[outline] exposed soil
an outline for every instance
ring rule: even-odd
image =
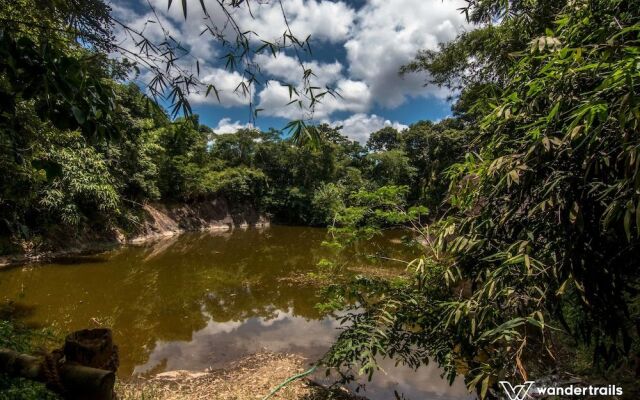
[[[269,220],[257,212],[254,207],[248,204],[241,204],[232,206],[223,198],[188,204],[148,204],[143,206],[144,221],[140,225],[136,233],[128,237],[120,230],[116,228],[110,229],[103,232],[95,232],[86,229],[81,233],[72,234],[60,228],[52,228],[60,232],[49,232],[47,240],[39,246],[27,241],[20,244],[18,253],[4,256],[0,256],[0,268],[10,266],[41,262],[49,262],[57,258],[99,253],[127,243],[139,244],[144,242],[157,240],[190,231],[230,230],[236,228],[259,227],[265,227],[269,225]]]
[[[277,386],[289,378],[308,369],[308,361],[300,356],[292,354],[257,353],[237,361],[224,369],[202,372],[180,371],[170,371],[147,378],[138,378],[129,382],[120,383],[117,388],[119,400],[201,400],[207,399],[226,400],[250,400],[263,399]],[[319,400],[323,399],[346,400],[353,400],[357,398],[341,389],[329,390],[309,380],[301,379],[292,382],[276,393],[271,399],[302,400]]]
[[[139,233],[127,241],[137,243],[162,237],[171,236],[186,231],[219,230],[229,230],[237,227],[242,228],[253,226],[258,227],[269,226],[269,220],[258,212],[249,204],[230,206],[226,199],[220,198],[212,200],[188,204],[148,204],[143,207],[146,216]]]

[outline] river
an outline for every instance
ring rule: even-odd
[[[41,327],[50,327],[58,332],[68,332],[89,327],[107,326],[113,329],[115,341],[120,347],[119,378],[125,379],[134,375],[180,369],[197,370],[221,368],[249,354],[262,351],[298,353],[312,360],[322,355],[338,332],[338,323],[329,315],[323,315],[314,306],[320,300],[312,287],[299,283],[298,279],[316,270],[316,263],[330,251],[320,244],[326,237],[326,230],[317,228],[273,226],[266,229],[237,230],[230,232],[189,233],[140,246],[127,246],[94,256],[60,258],[51,263],[16,267],[0,271],[0,295],[3,301],[12,301],[26,324]],[[433,363],[415,372],[383,361],[386,373],[376,375],[363,394],[373,400],[393,398],[394,389],[409,399],[432,399],[453,400],[470,398],[460,379],[452,387],[439,376],[441,372]],[[378,268],[394,268],[382,263]]]

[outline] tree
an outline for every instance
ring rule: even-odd
[[[404,186],[411,186],[417,173],[416,168],[411,164],[410,160],[402,150],[390,150],[370,154],[366,157],[369,163],[369,167],[367,173],[369,179],[375,182],[380,186],[389,185]]]
[[[449,183],[445,173],[454,163],[462,161],[465,153],[468,149],[469,140],[469,131],[459,119],[447,119],[435,124],[429,121],[420,121],[410,126],[402,135],[402,147],[411,164],[416,170],[416,184],[411,185],[410,200],[427,205],[434,212],[442,207],[447,195]]]
[[[262,133],[258,130],[254,129],[241,129],[232,134],[221,134],[213,135],[212,140],[212,148],[211,152],[212,156],[225,160],[226,165],[231,166],[252,166],[254,162],[255,154],[263,137]]]
[[[631,371],[633,360],[640,348],[640,333],[638,303],[640,242],[637,152],[640,147],[637,132],[640,116],[637,100],[640,22],[637,2],[589,0],[568,3],[471,1],[466,11],[473,22],[502,17],[500,27],[486,27],[475,35],[465,35],[428,57],[424,67],[436,77],[465,81],[459,112],[475,138],[464,160],[452,166],[447,173],[452,180],[448,197],[455,209],[431,227],[420,226],[417,217],[413,225],[427,246],[423,257],[408,264],[415,276],[403,285],[365,278],[335,292],[340,300],[355,299],[360,311],[344,317],[351,322],[323,362],[332,367],[357,367],[368,375],[376,370],[375,355],[389,356],[416,368],[430,358],[439,362],[451,380],[459,372],[464,374],[468,385],[482,397],[495,397],[497,380],[520,382],[550,373],[553,367],[572,368],[557,357],[559,341],[566,340],[573,344],[561,351],[593,353],[593,370],[618,369],[619,376],[630,376],[629,393],[638,388]],[[477,63],[478,77],[466,76],[466,68],[455,68],[446,74],[447,63]],[[370,214],[398,218],[409,214],[404,208],[393,212],[376,206]],[[503,46],[514,52],[507,57],[468,58],[470,54],[500,52]],[[345,232],[362,230],[348,220],[344,220]],[[471,47],[470,37],[480,38],[484,47]]]
[[[367,148],[371,151],[378,151],[391,150],[398,149],[401,145],[400,133],[393,127],[387,126],[375,132],[371,133],[367,142]]]

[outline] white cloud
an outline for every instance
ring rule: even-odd
[[[345,40],[351,29],[355,16],[355,11],[344,2],[340,1],[316,0],[284,0],[283,6],[293,34],[302,41],[311,35],[313,41],[325,41],[337,43]],[[245,9],[236,13],[242,26],[257,33],[260,39],[272,41],[282,38],[286,28],[285,22],[278,1],[271,1],[263,4],[252,3],[253,18]]]
[[[337,42],[345,40],[352,26],[355,15],[355,11],[344,2],[340,1],[336,2],[327,0],[284,0],[283,5],[293,34],[301,40],[310,35],[314,41],[324,41]],[[278,1],[258,2],[251,1],[251,11],[245,6],[234,9],[227,7],[241,30],[255,32],[257,36],[251,36],[255,39],[260,39],[270,41],[281,39],[287,27]],[[206,21],[200,0],[186,0],[188,14],[185,22],[181,1],[174,1],[169,9],[167,0],[149,0],[159,14],[171,20],[181,27],[181,37],[187,44],[201,46],[216,42],[209,33],[199,35],[206,27]],[[217,2],[204,1],[211,22],[220,28],[226,26],[224,33],[230,40],[235,33],[231,25],[226,23],[226,15]],[[141,0],[142,4],[146,6],[146,0]]]
[[[274,116],[292,119],[296,119],[305,118],[304,112],[302,111],[294,104],[287,105],[291,100],[289,96],[288,88],[277,81],[268,81],[266,86],[258,95],[258,108],[263,109],[260,112],[261,115]]]
[[[314,75],[311,79],[311,85],[322,88],[329,86],[334,88],[338,95],[334,96],[327,94],[316,104],[313,117],[324,118],[337,111],[363,112],[367,110],[371,103],[371,97],[369,89],[365,82],[345,78],[342,73],[343,67],[338,61],[331,63],[322,63],[315,61],[304,63],[305,68],[313,70]],[[303,99],[304,109],[300,110],[297,104],[286,105],[293,99],[289,94],[289,89],[286,85],[272,79],[265,88],[258,94],[258,107],[264,109],[263,115],[277,116],[294,119],[303,118],[308,115],[309,99]],[[285,83],[294,84],[301,81],[302,69],[296,58],[281,54],[274,58],[267,55],[257,55],[255,61],[260,64],[262,70],[270,76],[280,79]],[[304,91],[301,86],[297,86],[298,92],[303,95]]]
[[[401,78],[398,73],[400,67],[411,61],[419,49],[436,49],[438,43],[452,40],[462,31],[469,28],[458,8],[464,5],[464,0],[369,0],[356,11],[347,1],[315,0],[282,0],[292,33],[302,40],[311,34],[312,43],[325,42],[334,47],[344,47],[347,57],[332,61],[304,60],[305,68],[310,68],[316,76],[312,78],[314,86],[324,87],[328,85],[337,89],[342,97],[334,98],[327,95],[316,108],[313,116],[318,119],[329,119],[334,112],[359,113],[352,117],[361,118],[375,106],[394,108],[413,97],[432,97],[443,99],[451,94],[447,89],[431,86],[424,88],[425,74],[409,74]],[[266,53],[253,57],[270,83],[264,87],[258,87],[256,99],[234,92],[242,78],[240,73],[220,68],[219,42],[208,33],[201,34],[206,27],[200,0],[187,0],[188,18],[184,19],[181,2],[175,1],[167,11],[167,0],[149,0],[156,10],[158,18],[149,10],[145,0],[138,0],[145,11],[139,14],[124,0],[115,0],[113,12],[119,19],[156,40],[164,40],[163,28],[190,50],[191,55],[200,60],[200,80],[217,87],[223,107],[246,106],[253,100],[263,115],[295,119],[310,117],[308,113],[294,105],[286,106],[290,101],[288,88],[277,82],[299,84],[302,78],[302,69],[297,59],[284,53],[274,57]],[[245,6],[232,11],[242,31],[255,31],[260,38],[267,40],[281,39],[286,26],[278,1],[252,2],[252,16]],[[193,103],[219,105],[213,91],[205,98],[205,89],[188,97]],[[224,25],[225,17],[216,2],[205,2],[215,25]],[[195,61],[187,57],[181,63],[195,74]],[[231,28],[227,26],[223,34],[232,35]],[[148,79],[148,73],[141,76]]]
[[[371,0],[357,12],[357,22],[353,29],[350,38],[345,44],[351,78],[362,80],[369,85],[373,99],[378,103],[387,107],[395,107],[403,103],[408,96],[434,96],[442,98],[450,94],[445,90],[433,87],[423,88],[424,76],[417,74],[406,75],[403,79],[398,74],[399,68],[413,59],[419,49],[436,49],[439,43],[451,40],[466,27],[464,18],[457,9],[465,4],[459,0],[450,1],[434,0]]]
[[[253,124],[249,123],[244,123],[244,124],[239,121],[233,121],[229,118],[222,118],[218,123],[216,127],[212,128],[213,132],[216,134],[223,134],[234,133],[241,129],[250,129],[254,128]]]
[[[340,96],[333,96],[326,94],[315,106],[312,117],[320,119],[325,118],[337,111],[360,112],[364,112],[369,108],[371,100],[369,89],[364,82],[347,79],[340,79],[335,85]],[[261,115],[276,116],[291,119],[304,119],[309,117],[309,101],[303,97],[303,107],[301,110],[297,103],[289,104],[292,100],[289,94],[289,88],[276,81],[269,81],[267,86],[258,95],[258,108],[262,108]],[[302,89],[298,87],[299,93],[302,93]],[[294,93],[293,98],[297,98]]]
[[[119,0],[112,4],[113,14],[122,22],[139,32],[143,32],[147,38],[159,43],[165,39],[163,29],[174,38],[185,48],[189,50],[190,55],[202,61],[211,60],[218,56],[216,41],[209,35],[201,35],[202,31],[207,28],[202,17],[201,7],[198,0],[187,0],[187,6],[189,13],[189,18],[185,21],[182,11],[181,3],[176,1],[168,11],[167,8],[167,0],[150,0],[150,4],[155,8],[155,15],[145,0],[141,1],[142,8],[146,12],[141,15],[131,8],[130,2]],[[123,32],[119,31],[118,38],[124,38]]]
[[[241,90],[235,90],[242,80],[242,76],[238,72],[230,71],[220,68],[215,68],[201,67],[201,81],[205,84],[209,84],[214,85],[217,90],[220,98],[220,102],[212,89],[207,97],[206,92],[206,88],[202,88],[197,93],[193,93],[189,96],[189,100],[196,104],[208,104],[219,105],[223,107],[242,106],[247,106],[252,99],[253,93],[250,95],[243,94]]]
[[[464,29],[468,27],[458,9],[462,5],[461,0],[448,1],[434,0],[399,0],[391,2],[384,0],[371,0],[359,10],[343,44],[346,50],[348,67],[345,72],[340,63],[324,64],[313,60],[306,65],[316,73],[319,86],[327,84],[336,86],[342,98],[332,98],[328,96],[316,108],[314,117],[325,118],[337,111],[363,113],[369,111],[374,104],[391,108],[399,106],[410,97],[422,96],[443,99],[451,94],[446,88],[424,87],[425,74],[410,74],[400,77],[398,73],[400,67],[410,62],[419,49],[436,49],[439,43],[451,40]],[[300,118],[306,114],[295,107],[284,106],[290,101],[287,88],[273,83],[259,94],[259,107],[265,109],[264,114],[289,118]],[[275,58],[263,55],[255,58],[269,76],[291,82],[301,78],[300,67],[294,58],[284,55]],[[285,4],[298,4],[296,0],[291,0]],[[290,18],[295,22],[295,14]]]
[[[253,60],[260,65],[261,71],[270,75],[275,78],[277,78],[289,83],[296,83],[301,81],[303,73],[303,69],[296,58],[280,53],[275,57],[265,54],[258,54]],[[314,61],[304,62],[304,69],[311,69],[314,75],[311,79],[316,86],[322,87],[333,84],[342,77],[343,66],[340,62],[336,61],[332,63],[323,63]]]
[[[403,130],[408,128],[408,126],[398,122],[385,119],[375,114],[356,113],[345,119],[330,122],[330,125],[335,127],[342,126],[342,133],[353,140],[355,140],[363,144],[368,140],[370,134],[387,126],[390,126],[398,130]]]
[[[188,17],[185,21],[181,2],[176,2],[168,9],[166,0],[149,0],[156,13],[152,12],[144,0],[140,0],[146,13],[136,13],[129,3],[121,0],[112,3],[113,15],[136,31],[141,32],[156,44],[165,40],[165,33],[169,34],[183,45],[200,63],[200,79],[203,83],[215,85],[218,90],[221,107],[247,106],[254,96],[246,96],[235,90],[243,79],[238,72],[211,66],[218,62],[218,42],[207,33],[201,34],[206,28],[204,14],[199,0],[187,0]],[[355,12],[344,3],[324,0],[284,0],[284,6],[294,34],[302,39],[311,34],[318,40],[344,40],[352,24]],[[245,7],[232,11],[243,31],[253,30],[263,37],[270,40],[283,35],[285,25],[278,1],[257,5],[253,9],[253,18]],[[267,74],[273,77],[292,82],[301,82],[302,70],[297,60],[282,53],[276,58],[261,54],[255,57]],[[304,67],[312,69],[315,75],[313,79],[314,85],[332,85],[342,77],[343,66],[337,61],[330,63],[308,61]],[[219,104],[213,90],[207,97],[205,88],[189,95],[189,100],[195,104]],[[206,2],[206,6],[214,24],[224,26],[225,18],[218,4]],[[122,46],[133,52],[138,52],[133,40],[129,39],[123,29],[115,32]],[[195,59],[187,57],[178,63],[186,70],[195,74]],[[143,67],[139,79],[147,84],[154,75]],[[276,113],[282,116],[291,115],[291,109]],[[226,33],[231,33],[228,27]]]
[[[358,112],[366,111],[370,107],[372,100],[372,96],[370,88],[365,82],[346,79],[338,82],[336,88],[340,96],[336,98],[331,97],[327,100],[327,104],[333,103],[334,101],[338,103],[331,112],[336,110]]]

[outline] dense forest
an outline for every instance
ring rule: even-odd
[[[124,83],[122,79],[135,69],[131,64],[107,59],[103,52],[88,49],[52,27],[64,26],[65,20],[47,22],[53,26],[27,28],[30,18],[36,19],[38,14],[16,17],[19,3],[4,10],[2,78],[3,113],[2,118],[2,201],[0,205],[0,254],[24,251],[39,245],[45,250],[51,238],[70,231],[74,235],[107,233],[116,227],[132,234],[140,224],[140,206],[148,202],[195,202],[222,196],[235,205],[251,204],[280,223],[326,225],[331,218],[331,205],[324,199],[336,200],[362,188],[370,189],[385,185],[405,185],[411,187],[410,201],[440,204],[447,186],[439,176],[446,167],[463,156],[464,124],[458,120],[447,120],[439,123],[421,122],[402,132],[389,127],[373,134],[365,147],[348,139],[326,124],[313,128],[320,140],[306,146],[298,146],[295,138],[274,130],[268,132],[246,129],[233,134],[215,135],[210,128],[200,125],[197,114],[173,119],[134,83]],[[54,18],[71,18],[75,15],[54,14]],[[63,13],[72,11],[56,8]]]
[[[16,118],[12,123],[16,135],[7,137],[2,158],[6,173],[3,177],[2,230],[5,252],[15,252],[34,244],[47,248],[47,240],[64,232],[79,236],[90,232],[107,234],[117,228],[133,234],[140,224],[141,206],[149,202],[192,203],[223,197],[234,207],[251,206],[268,215],[277,223],[325,226],[331,221],[336,204],[354,191],[392,185],[412,187],[408,201],[440,204],[447,186],[438,177],[462,152],[465,136],[463,125],[456,120],[446,120],[440,123],[420,122],[401,132],[389,127],[373,133],[365,147],[343,136],[338,129],[323,124],[316,127],[320,140],[316,145],[298,146],[276,130],[266,132],[246,128],[232,134],[216,134],[208,127],[199,124],[197,114],[173,121],[134,84],[121,84],[113,80],[106,80],[114,94],[114,122],[109,125],[112,137],[86,137],[79,129],[59,128],[50,120]],[[33,116],[35,105],[26,101],[15,105],[14,113]]]
[[[441,366],[450,381],[462,374],[468,387],[481,398],[499,396],[498,380],[521,381],[566,374],[623,385],[628,399],[638,395],[640,367],[640,109],[640,2],[634,0],[518,1],[470,0],[463,12],[475,28],[434,50],[424,50],[398,73],[424,72],[430,83],[447,87],[456,93],[452,117],[439,122],[421,121],[400,132],[390,126],[371,134],[365,145],[346,138],[338,127],[295,120],[288,132],[242,129],[230,134],[216,134],[190,110],[180,78],[164,84],[174,105],[165,111],[148,91],[127,79],[139,67],[129,61],[111,59],[109,9],[102,1],[49,2],[11,1],[0,12],[0,255],[46,248],[56,235],[102,235],[117,229],[133,235],[140,223],[144,203],[192,203],[223,197],[235,206],[252,205],[277,223],[329,226],[328,244],[342,250],[387,228],[403,229],[423,245],[423,256],[406,262],[409,275],[392,280],[362,276],[348,284],[326,287],[324,309],[353,309],[343,317],[349,324],[318,365],[372,376],[382,355],[415,368],[431,361]],[[0,346],[19,342],[11,326],[3,325]],[[242,7],[242,2],[230,2],[229,7]]]
[[[447,168],[443,176],[449,183],[446,199],[447,211],[426,227],[420,223],[425,210],[403,203],[403,191],[379,190],[355,197],[353,203],[337,213],[339,241],[372,233],[366,226],[408,225],[428,244],[424,256],[408,264],[415,276],[401,284],[363,278],[351,286],[334,288],[335,301],[343,306],[345,299],[356,298],[365,311],[346,318],[354,325],[343,333],[324,361],[327,365],[358,367],[363,374],[376,370],[375,356],[382,354],[416,367],[433,359],[446,369],[449,379],[464,373],[467,384],[480,398],[499,396],[496,381],[507,379],[520,382],[556,374],[571,373],[622,383],[629,398],[638,396],[640,305],[638,260],[640,255],[639,140],[640,17],[638,1],[560,1],[516,2],[472,1],[464,11],[470,21],[482,24],[500,17],[500,25],[487,24],[435,50],[424,50],[403,71],[429,71],[432,82],[462,90],[454,108],[456,119],[468,128],[473,139],[466,144],[464,159]]]

